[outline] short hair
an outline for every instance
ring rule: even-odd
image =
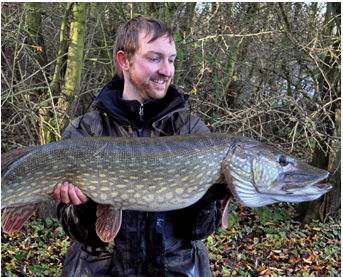
[[[161,37],[165,35],[169,38],[170,42],[174,42],[174,33],[169,25],[165,22],[150,16],[144,15],[139,15],[134,17],[125,23],[121,28],[118,33],[114,44],[113,55],[114,64],[118,75],[123,79],[123,72],[117,61],[117,53],[121,50],[125,52],[126,56],[130,62],[132,57],[140,47],[139,42],[139,34],[144,31],[147,37],[152,31],[153,35],[151,39],[150,39],[148,43],[152,42]]]

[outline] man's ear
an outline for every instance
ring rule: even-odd
[[[117,61],[119,65],[122,69],[124,71],[128,71],[129,69],[129,62],[126,56],[124,51],[121,50],[117,52]]]

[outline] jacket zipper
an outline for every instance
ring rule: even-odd
[[[146,125],[152,120],[159,119],[157,120],[161,120],[167,116],[169,116],[171,112],[169,112],[167,113],[163,116],[159,118],[157,117],[151,119],[146,122],[145,123],[142,127],[142,125],[144,122],[142,117],[144,113],[144,104],[142,103],[140,103],[139,114],[140,117],[139,126],[133,125],[137,127],[138,131],[138,137],[143,137],[143,130]],[[181,111],[186,111],[186,109],[182,107],[183,108],[175,108],[175,110],[171,111],[174,113]],[[123,120],[128,123],[132,125],[132,123],[126,119],[125,118],[123,119],[118,118],[118,119]],[[180,104],[184,102],[185,101],[180,101]],[[139,128],[140,127],[142,128]]]
[[[141,128],[138,128],[138,136],[141,137],[143,136],[143,130],[146,125],[152,120],[158,119],[159,121],[166,117],[166,116],[170,115],[171,112],[168,112],[163,116],[159,118],[158,117],[152,118],[146,122],[145,123]],[[140,116],[140,123],[144,121],[143,120],[142,118],[143,112],[144,104],[140,103],[141,104],[139,112]],[[182,108],[177,108],[172,112],[175,113],[181,111],[186,111],[186,109]],[[180,104],[184,102],[185,101],[181,101]],[[141,127],[141,124],[140,125]]]
[[[143,103],[139,103],[141,104],[139,111],[139,114],[140,118],[139,127],[141,127],[143,124],[143,119],[142,117],[144,113],[144,105]],[[138,128],[139,133],[138,134],[139,137],[142,137],[143,135],[143,127],[141,128]]]

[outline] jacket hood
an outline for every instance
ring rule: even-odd
[[[142,105],[138,100],[124,100],[122,97],[124,85],[124,79],[119,79],[116,75],[111,81],[111,82],[104,86],[93,102],[93,107],[101,113],[104,113],[111,117],[121,120],[128,121],[134,125],[138,126],[140,118],[140,113],[142,106],[144,110],[142,117],[143,121],[145,122],[153,118],[160,118],[176,109],[188,110],[188,106],[186,105],[187,95],[180,89],[173,85],[169,86],[166,96],[162,99],[148,101]]]

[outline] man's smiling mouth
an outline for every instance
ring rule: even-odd
[[[156,79],[152,79],[153,82],[160,84],[164,84],[166,80]]]

